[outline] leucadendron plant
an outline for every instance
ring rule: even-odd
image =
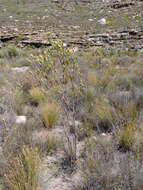
[[[51,43],[51,47],[47,49],[46,49],[39,55],[35,57],[34,56],[35,64],[33,65],[34,73],[36,69],[36,76],[37,74],[42,85],[43,85],[47,92],[52,92],[55,87],[56,87],[56,97],[55,94],[54,94],[51,99],[49,96],[48,102],[53,101],[53,97],[57,99],[56,100],[62,109],[61,111],[63,116],[62,122],[64,126],[67,140],[65,141],[69,143],[69,148],[72,147],[72,152],[74,152],[74,157],[72,154],[72,160],[71,158],[69,159],[73,164],[73,160],[76,160],[76,144],[77,139],[75,130],[73,130],[74,132],[73,137],[74,135],[74,144],[69,138],[69,131],[68,133],[70,126],[70,122],[72,119],[72,127],[75,128],[75,123],[76,117],[78,113],[79,103],[83,97],[85,89],[85,86],[83,81],[83,77],[74,55],[71,52],[68,47],[65,47],[62,41],[52,41]],[[70,157],[70,155],[67,156]],[[68,152],[70,151],[65,151]]]

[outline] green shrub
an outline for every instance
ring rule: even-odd
[[[0,50],[0,58],[8,57],[12,58],[10,57],[16,57],[20,55],[21,51],[20,49],[13,45],[8,45],[10,46],[5,47]]]
[[[17,47],[13,46],[9,46],[7,49],[7,53],[9,57],[15,57],[19,55],[19,51]]]

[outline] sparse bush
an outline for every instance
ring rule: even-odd
[[[11,57],[15,57],[19,55],[19,51],[17,47],[15,46],[8,46],[7,51],[8,56]]]
[[[26,147],[24,147],[21,153],[17,156],[11,160],[10,160],[6,169],[5,176],[5,180],[8,187],[12,190],[27,190],[25,189],[34,190],[38,190],[39,186],[38,181],[39,183],[39,175],[40,163],[40,159],[38,153],[36,149],[30,149]]]
[[[30,97],[31,103],[36,105],[42,103],[43,102],[45,97],[44,98],[44,94],[42,90],[37,87],[33,88],[30,90]]]
[[[59,105],[57,103],[53,102],[52,103],[48,103],[42,106],[41,107],[41,116],[45,126],[48,128],[50,128],[57,122],[59,115]]]
[[[77,189],[84,190],[99,190],[103,189],[110,190],[115,190],[119,189],[126,190],[126,189],[135,190],[142,189],[143,182],[142,177],[143,174],[142,155],[134,154],[134,153],[130,151],[125,153],[117,151],[114,147],[114,145],[112,141],[109,143],[99,140],[94,140],[90,138],[86,147],[85,157],[83,162],[81,162],[81,169],[82,173],[79,186],[78,185]]]
[[[20,48],[19,50],[16,46],[12,45],[8,45],[10,46],[4,47],[4,48],[0,50],[0,58],[8,57],[12,58],[10,57],[15,57],[19,55],[20,55]]]
[[[20,57],[16,57],[14,60],[13,65],[15,67],[20,67],[29,66],[30,63],[28,59],[26,58],[28,57],[22,56],[18,56]]]
[[[22,89],[16,89],[15,95],[14,98],[14,108],[17,114],[20,114],[18,115],[22,114],[23,110],[24,103],[25,104],[29,102],[29,95],[26,91],[25,93]]]
[[[112,170],[114,166],[114,158],[112,150],[112,146],[109,144],[101,143],[94,139],[90,138],[86,147],[85,158],[81,165],[82,175],[81,184],[79,189],[84,190],[88,190],[92,189],[94,190],[99,189],[97,190],[104,189],[113,189],[113,185],[115,187],[113,183],[114,176],[112,176]]]
[[[62,167],[65,171],[66,170],[70,172],[73,172],[75,168],[76,164],[77,157],[76,150],[76,139],[74,135],[70,135],[69,137],[69,134],[66,134],[66,137],[65,135],[63,143],[64,149],[64,157],[61,162]]]
[[[46,130],[45,132],[45,129],[41,129],[43,130],[37,132],[33,134],[32,145],[33,143],[34,147],[37,147],[41,155],[42,154],[53,153],[53,151],[55,151],[59,145],[60,144],[60,140],[58,136],[56,136],[48,131]]]
[[[14,101],[14,108],[17,113],[17,114],[21,114],[22,113],[23,103],[24,105],[24,100],[22,91],[21,91],[17,89],[15,94]]]
[[[6,159],[9,159],[10,157],[14,157],[14,155],[19,154],[17,153],[21,152],[22,148],[24,145],[29,146],[31,147],[32,145],[31,141],[32,133],[32,132],[34,128],[35,127],[33,123],[28,121],[26,125],[20,126],[12,126],[12,128],[10,132],[9,133],[5,138],[5,140],[3,150],[4,155]]]

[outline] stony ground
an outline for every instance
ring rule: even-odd
[[[142,19],[142,13],[143,5],[142,1],[134,0],[136,1],[115,1],[111,0],[107,1],[81,1],[47,1],[47,2],[40,0],[36,3],[32,1],[19,1],[18,5],[14,0],[10,2],[8,1],[1,1],[0,4],[1,13],[0,17],[1,29],[0,28],[1,36],[4,38],[10,35],[14,36],[18,36],[20,38],[24,38],[24,40],[21,39],[23,45],[29,44],[29,41],[48,43],[48,39],[59,38],[70,44],[82,46],[82,47],[91,45],[94,46],[117,46],[122,47],[125,45],[126,48],[138,49],[142,49],[142,41],[143,37],[142,26],[143,26]],[[5,41],[4,39],[1,41]]]

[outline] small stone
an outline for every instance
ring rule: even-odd
[[[88,21],[93,22],[95,20],[93,19],[88,19]]]
[[[106,20],[107,19],[103,18],[98,21],[101,25],[106,25]]]
[[[27,120],[26,116],[16,116],[16,124],[25,124]]]
[[[102,133],[101,136],[108,136],[104,133]]]
[[[74,53],[78,51],[78,47],[72,47],[74,48],[70,48],[69,51],[70,53]]]
[[[67,44],[65,43],[63,43],[63,47],[67,47]]]
[[[23,67],[16,67],[12,68],[12,71],[20,73],[25,72],[30,68],[26,66]]]
[[[75,120],[76,121],[69,121],[69,125],[72,126],[78,127],[82,125],[83,124],[79,121]]]

